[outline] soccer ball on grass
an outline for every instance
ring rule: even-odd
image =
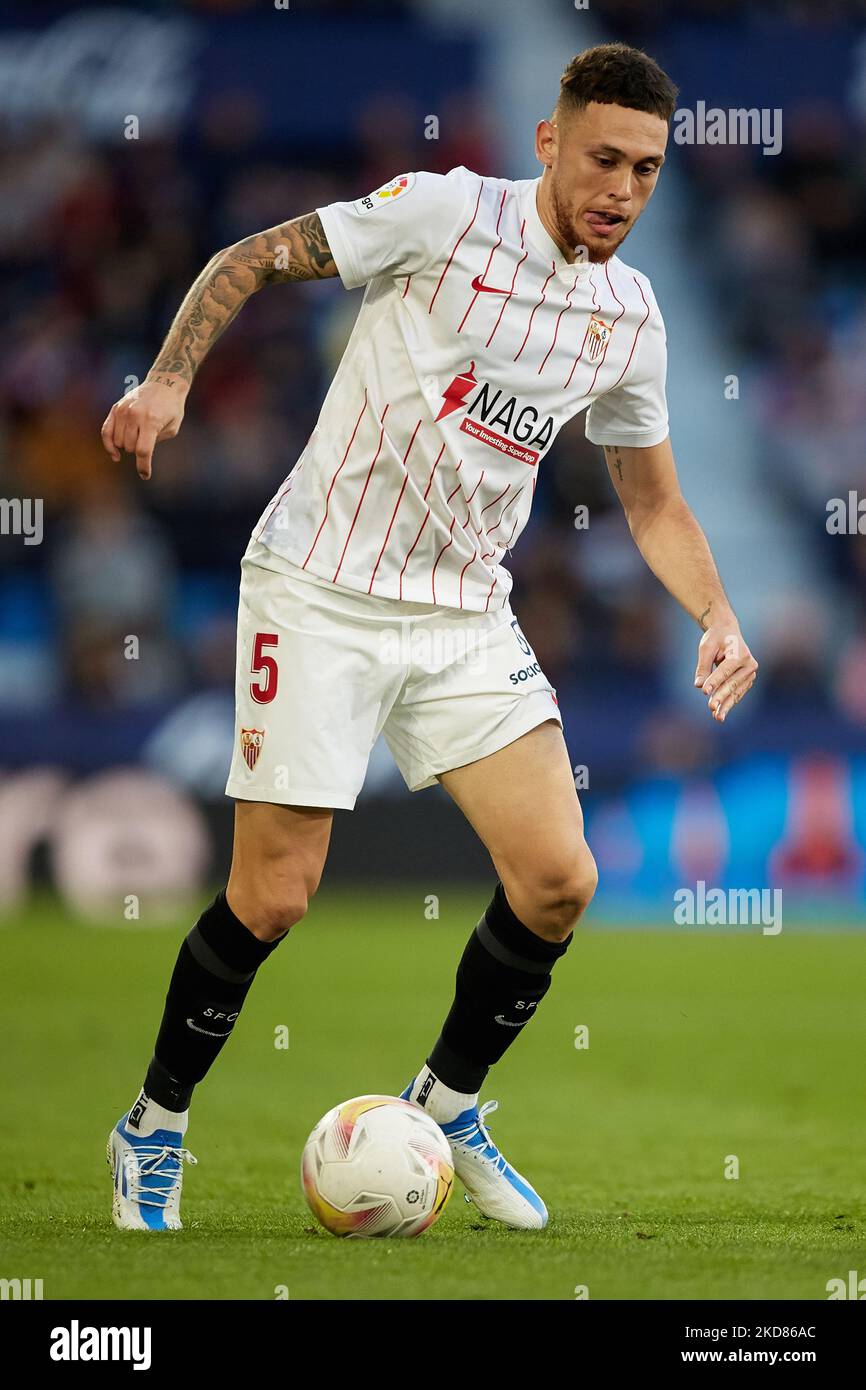
[[[449,1145],[439,1126],[423,1111],[408,1102],[386,1095],[367,1095],[350,1099],[328,1111],[311,1132],[302,1154],[301,1177],[306,1201],[321,1224],[334,1235],[361,1237],[383,1236],[404,1237],[419,1235],[436,1221],[450,1196],[454,1173]]]

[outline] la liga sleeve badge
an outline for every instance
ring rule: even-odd
[[[407,173],[393,179],[369,195],[352,203],[353,209],[360,214],[371,212],[376,208],[391,205],[397,199],[406,195],[415,184],[416,177],[415,173]]]

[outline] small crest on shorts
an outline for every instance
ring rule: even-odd
[[[587,331],[588,335],[588,352],[590,360],[595,360],[605,350],[613,331],[613,326],[605,323],[599,316],[594,314],[590,318]]]
[[[264,737],[264,730],[241,727],[240,735],[241,750],[245,761],[250,770],[254,770],[262,748]]]

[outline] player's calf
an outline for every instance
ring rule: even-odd
[[[233,1031],[257,971],[285,935],[285,930],[271,939],[260,939],[239,919],[229,905],[225,891],[220,891],[182,943],[171,978],[155,1048],[138,1100],[110,1133],[108,1153],[114,1180],[113,1219],[120,1229],[180,1229],[179,1209],[183,1162],[190,1158],[182,1143],[188,1122],[188,1110],[195,1085],[204,1078]]]
[[[524,873],[521,880],[526,886],[526,900],[533,914],[533,929],[519,917],[501,880],[497,885],[493,899],[471,934],[458,966],[455,996],[440,1035],[426,1063],[403,1094],[405,1098],[427,1109],[448,1136],[457,1173],[481,1213],[513,1226],[536,1229],[547,1221],[546,1206],[527,1180],[504,1159],[484,1126],[484,1115],[491,1107],[478,1107],[478,1094],[490,1067],[500,1059],[532,1019],[551,985],[553,968],[571,943],[573,924],[593,895],[596,879],[594,862],[588,852],[570,872]]]

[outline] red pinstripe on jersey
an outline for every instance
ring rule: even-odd
[[[558,334],[560,322],[564,314],[572,307],[571,302],[571,295],[573,294],[578,282],[578,274],[576,274],[571,289],[567,292],[565,303],[557,316],[555,324],[554,332],[550,347],[547,352],[538,369],[538,374],[540,375],[555,346]]]
[[[476,204],[471,219],[453,247],[441,274],[428,308],[428,314],[432,313],[435,302],[458,248],[474,223],[477,215],[484,184],[480,179]]]
[[[370,464],[362,490],[347,534],[336,570],[333,577],[333,583],[336,581],[363,502],[372,473],[380,454],[385,432],[385,421],[390,405],[390,401],[385,407],[381,417],[379,441],[375,454]]]
[[[551,270],[543,284],[540,298],[535,305],[532,310],[524,339],[513,360],[516,362],[521,355],[530,335],[532,324],[536,311],[545,302],[546,289],[549,282],[553,277],[556,272],[556,268],[555,263],[551,262]]]
[[[646,312],[643,318],[637,327],[632,347],[625,365],[614,386],[618,385],[631,363],[636,347],[638,338],[643,327],[646,322],[650,312],[650,307],[646,300],[641,286],[636,277],[633,277],[645,306]]]
[[[515,515],[514,523],[510,534],[508,540],[505,545],[505,549],[508,550],[511,544],[517,524],[519,518]]]
[[[306,452],[313,437],[314,430],[309,436],[302,455],[297,465],[290,474],[283,488],[274,501],[270,509],[265,515],[263,520],[257,530],[254,530],[253,539],[259,539],[274,512],[283,500],[289,493],[296,478],[301,471],[306,457]]]
[[[479,515],[479,520],[486,510],[487,510],[497,502],[510,490],[511,484],[508,484],[499,495],[484,507]],[[475,533],[480,537],[482,528]]]
[[[399,594],[402,598],[402,582],[406,567],[430,515],[430,507],[428,503],[424,517],[414,540],[405,557],[399,576]],[[436,470],[444,452],[445,446],[443,442],[432,469],[422,500],[426,501]]]
[[[485,511],[495,504],[510,490],[511,484],[509,484],[500,494],[484,507],[479,515],[479,521]],[[493,551],[479,554],[476,547],[476,555],[472,557],[473,560],[477,559],[483,566],[485,559],[495,556],[496,552],[495,546]],[[475,532],[476,537],[480,542],[484,529],[483,524],[477,528],[472,527]],[[462,597],[462,576],[471,561],[470,560],[461,572],[461,599]]]
[[[474,553],[461,570],[459,580],[459,588],[458,593],[459,605],[462,609],[462,598],[463,576],[469,565],[475,560],[479,558],[477,550],[473,545]],[[464,532],[471,519],[470,503],[483,479],[485,470],[482,470],[481,474],[469,498],[465,499],[467,507],[467,515],[462,527]]]
[[[492,552],[486,552],[480,557],[482,561],[495,557],[497,549],[502,546],[504,551],[508,550],[519,519],[519,514],[515,513],[513,526],[507,542],[498,541]],[[487,534],[488,538],[500,525],[509,506],[517,502],[524,489],[525,483],[503,510],[500,520]],[[486,597],[484,611],[488,611],[490,600],[499,577],[494,574],[494,578]]]
[[[524,239],[525,227],[525,219],[521,222],[520,238],[523,254],[516,263],[509,292],[504,298],[498,317],[485,346],[489,347],[500,324],[507,305],[514,294],[517,277],[520,269],[529,254],[525,247]]]
[[[491,247],[484,270],[479,277],[482,283],[486,285],[486,277],[496,251],[502,243],[502,237],[500,233],[500,226],[507,190],[503,190],[496,225],[496,240]],[[459,325],[457,330],[458,334],[462,331],[464,325],[481,292],[476,289]]]
[[[325,512],[308,553],[301,568],[305,568],[315,548],[328,517],[329,504],[332,491],[337,478],[348,456],[367,406],[367,391],[365,388],[363,405],[340,464],[334,474],[326,497]]]
[[[409,477],[409,471],[405,471],[403,481],[394,508],[389,525],[371,576],[368,593],[372,592],[372,585],[380,562],[388,541]],[[420,418],[413,432],[402,461],[405,470],[409,456],[421,423]]]
[[[612,295],[620,307],[620,313],[612,320],[611,329],[612,329],[625,312],[625,305],[619,298],[616,293],[611,282],[607,263],[605,263],[604,268],[606,279]],[[608,348],[612,340],[613,334],[611,333],[607,341],[599,358],[593,378],[589,388],[589,394],[594,390],[599,371],[606,357]]]
[[[567,389],[572,379],[573,374],[578,362],[582,359],[589,332],[589,326],[587,321],[587,326],[585,330],[580,350],[572,365],[569,375],[564,385],[563,389]],[[589,277],[593,295],[593,308],[596,313],[601,309],[597,298],[596,288],[591,271]]]
[[[435,573],[443,554],[451,545],[453,541],[453,528],[457,518],[452,514],[449,530],[449,538],[445,545],[441,548],[431,571],[431,583],[433,602],[436,603],[435,588]],[[447,505],[460,489],[459,483],[448,496],[446,501]],[[458,469],[454,471],[459,471],[460,464],[458,464]],[[462,458],[460,462],[462,465]]]
[[[502,525],[506,513],[510,507],[518,501],[526,485],[527,484],[523,484],[513,498],[508,501],[501,511],[499,520],[486,533],[488,541],[494,532]],[[495,548],[493,552],[487,552],[480,558],[484,559],[496,554]],[[497,545],[502,543],[498,541]]]
[[[302,456],[297,466],[291,473],[284,486],[275,499],[270,509],[265,515],[263,520],[254,535],[254,539],[259,539],[273,514],[284,499],[290,492],[296,477],[303,467],[304,460]]]

